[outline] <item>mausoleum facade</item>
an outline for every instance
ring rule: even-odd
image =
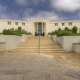
[[[71,27],[77,26],[78,30],[79,33],[80,31],[80,20],[72,20],[58,21],[52,21],[45,19],[39,19],[25,20],[26,21],[22,20],[10,20],[0,19],[0,32],[2,32],[4,28],[5,29],[10,29],[12,28],[16,29],[21,26],[23,30],[25,30],[32,33],[32,35],[35,35],[35,33],[40,34],[38,33],[42,34],[44,32],[46,36],[49,32],[51,32],[57,30],[59,28],[64,29],[66,27],[73,28]]]

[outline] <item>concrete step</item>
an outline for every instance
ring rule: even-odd
[[[41,53],[39,54],[43,53],[47,54],[54,53],[52,54],[57,53],[67,53],[69,52],[63,51],[50,51],[52,52],[44,51],[45,52],[41,51],[22,51],[18,50],[20,51],[15,50],[14,52],[23,53]]]
[[[27,43],[20,43],[20,45],[31,45],[29,44],[39,45],[39,42],[34,43],[36,42],[31,43],[33,42],[29,43],[25,42]],[[40,43],[40,45],[54,45],[52,46],[56,45],[60,46],[58,44],[54,43],[53,44],[49,43]]]
[[[19,47],[23,46],[21,47],[33,46],[39,47],[39,43],[38,45],[34,44],[30,45],[32,44],[27,44],[25,45],[18,45],[18,47]],[[54,45],[40,45],[40,47],[60,47],[58,45],[52,46]]]
[[[45,46],[47,47],[43,46],[41,47],[40,46],[40,50],[41,48],[45,49],[63,49],[59,46],[55,46],[57,47],[52,46],[54,47],[49,46]],[[16,48],[21,48],[19,49],[23,48],[27,49],[28,48],[32,48],[30,49],[35,48],[39,48],[39,46],[19,46]]]
[[[46,51],[66,51],[62,49],[44,49],[32,48],[25,49],[23,48],[18,48],[15,50],[35,50]]]
[[[41,35],[40,40],[40,50],[39,47],[39,36],[36,37],[32,36],[30,37],[28,37],[25,42],[21,42],[15,50],[14,52],[19,52],[24,53],[22,52],[27,53],[41,53],[48,54],[52,53],[50,54],[57,53],[65,53],[66,51],[61,48],[58,44],[59,43],[53,42],[53,40],[51,38],[46,36],[47,37],[42,37]]]

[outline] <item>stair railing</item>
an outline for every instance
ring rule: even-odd
[[[40,34],[39,36],[39,55],[40,53]]]

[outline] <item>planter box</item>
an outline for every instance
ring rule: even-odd
[[[0,42],[6,42],[6,50],[12,50],[16,48],[17,46],[21,41],[21,36],[11,35],[0,35]]]
[[[55,43],[57,39],[57,35],[52,35],[52,38]]]
[[[22,37],[21,42],[25,42],[25,41],[28,36],[29,35],[22,34]]]
[[[0,42],[6,42],[6,46],[5,49],[8,50],[12,50],[16,48],[20,42],[25,42],[26,38],[29,36],[27,35],[18,36],[16,35],[0,35]]]
[[[0,52],[2,52],[6,50],[6,43],[4,42],[0,42]]]
[[[80,43],[73,43],[73,49],[72,47],[73,52],[78,53],[80,53]]]
[[[48,37],[51,37],[53,35],[48,35]]]
[[[62,37],[57,37],[57,41],[61,46],[64,50],[68,51],[72,51],[72,47],[73,43],[79,43],[80,41],[80,36],[60,36]]]

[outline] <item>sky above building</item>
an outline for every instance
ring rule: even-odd
[[[0,18],[3,19],[10,19],[25,20],[29,20],[33,18],[42,18],[52,20],[67,20],[80,19],[80,0],[0,0]]]

